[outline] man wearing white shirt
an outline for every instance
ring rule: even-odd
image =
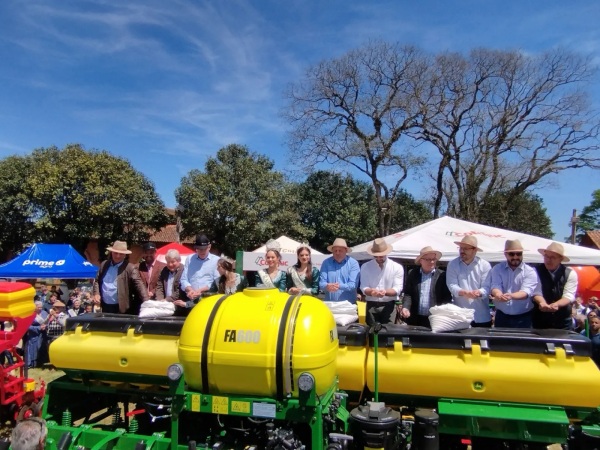
[[[371,325],[377,322],[383,324],[394,323],[396,318],[396,303],[402,290],[404,273],[403,268],[401,265],[389,259],[387,256],[391,251],[392,247],[386,243],[384,239],[379,238],[374,240],[371,248],[366,251],[375,258],[361,266],[360,277],[360,286],[363,293],[366,297],[366,324]]]
[[[459,247],[459,257],[451,261],[448,265],[446,273],[446,281],[453,298],[453,303],[458,306],[474,310],[474,319],[470,326],[477,327],[491,327],[492,323],[488,297],[489,293],[489,275],[491,268],[490,263],[475,255],[481,250],[478,245],[476,236],[467,235],[460,242],[454,241]]]

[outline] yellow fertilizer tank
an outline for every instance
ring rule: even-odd
[[[52,342],[49,348],[50,360],[54,366],[66,371],[105,372],[142,375],[165,376],[170,365],[178,362],[177,347],[178,338],[184,319],[180,317],[173,317],[150,319],[140,319],[135,316],[116,314],[96,313],[98,314],[85,314],[68,319],[65,334]]]
[[[291,296],[274,289],[250,289],[228,296],[218,295],[202,299],[190,313],[181,332],[179,350],[179,359],[184,369],[185,380],[189,386],[208,394],[242,394],[283,398],[289,395],[298,396],[297,380],[300,374],[308,372],[315,378],[317,395],[325,393],[335,383],[338,342],[336,325],[330,310],[319,300],[310,296]]]
[[[591,348],[589,340],[578,334],[562,330],[498,329],[473,328],[459,332],[435,334],[420,327],[396,326],[387,325],[379,334],[379,393],[384,394],[409,394],[416,397],[446,398],[595,408],[600,402],[600,372],[591,358]],[[374,387],[374,353],[372,347],[369,353],[367,367],[367,384],[371,391]]]

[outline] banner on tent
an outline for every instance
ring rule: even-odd
[[[243,252],[243,270],[248,271],[256,271],[261,269],[265,269],[267,265],[265,257],[265,253],[259,252]],[[297,261],[297,257],[295,253],[292,254],[288,253],[282,253],[281,255],[282,259],[280,265],[280,269],[286,271],[288,267],[293,266]],[[311,257],[312,265],[320,269],[322,262],[331,255],[322,255],[312,254]]]

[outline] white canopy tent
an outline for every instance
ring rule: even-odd
[[[282,257],[281,268],[283,270],[293,265],[297,262],[296,249],[303,244],[286,236],[281,236],[276,239],[280,246],[280,252]],[[266,244],[250,252],[243,252],[243,270],[255,271],[266,267],[265,255],[266,253]],[[317,250],[311,249],[311,260],[314,266],[319,267],[324,259],[330,255],[324,255]]]
[[[395,258],[414,261],[423,247],[430,246],[442,252],[442,261],[449,261],[459,256],[457,245],[453,242],[460,241],[465,235],[474,235],[478,241],[478,245],[483,251],[477,255],[491,262],[498,262],[505,261],[504,250],[504,244],[507,239],[518,239],[525,250],[523,260],[528,263],[541,263],[543,259],[538,250],[548,247],[552,240],[521,233],[478,224],[445,216],[401,232],[396,233],[384,238],[387,243],[392,245],[393,249],[389,256]],[[600,265],[600,250],[563,243],[565,254],[570,260],[569,265]],[[373,245],[371,241],[353,247],[353,251],[350,255],[359,260],[364,260],[373,258],[366,251]]]

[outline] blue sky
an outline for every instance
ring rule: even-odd
[[[87,148],[103,149],[130,160],[133,166],[153,181],[166,206],[175,207],[174,191],[191,168],[203,169],[205,160],[226,144],[240,143],[275,160],[277,169],[285,172],[290,163],[285,141],[286,125],[278,115],[285,102],[282,94],[287,84],[298,81],[310,64],[341,55],[373,38],[412,44],[431,52],[450,51],[466,52],[475,47],[514,49],[535,53],[560,46],[590,55],[596,64],[600,64],[600,2],[587,0],[553,1],[452,1],[246,0],[234,1],[170,0],[89,1],[3,0],[0,5],[0,155],[27,154],[35,148],[80,143]],[[541,191],[558,240],[570,234],[568,223],[573,208],[580,210],[591,201],[591,191],[600,188],[598,172],[584,170],[560,175]],[[428,186],[411,179],[404,186],[417,198],[425,196]],[[589,87],[594,108],[600,110],[600,76]]]

